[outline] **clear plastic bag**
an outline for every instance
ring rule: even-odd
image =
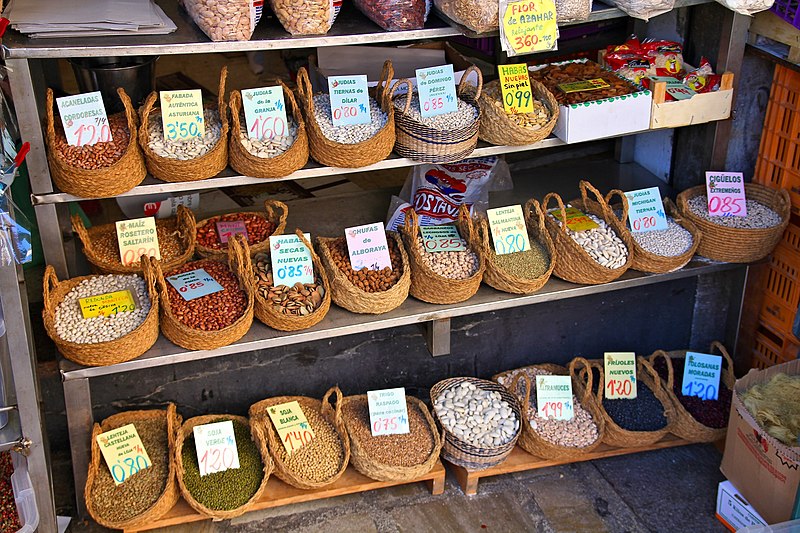
[[[250,39],[262,13],[262,3],[255,0],[179,0],[193,20],[212,41],[246,41]]]
[[[476,32],[482,33],[498,29],[499,12],[497,0],[492,1],[488,0],[434,0],[435,7],[450,19],[459,24],[463,25]]]
[[[271,8],[286,31],[293,35],[319,35],[327,33],[333,24],[341,7],[342,0],[268,0]]]
[[[354,4],[364,15],[385,30],[392,31],[414,30],[423,28],[426,20],[429,8],[429,0],[354,0]]]

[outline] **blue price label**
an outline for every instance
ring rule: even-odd
[[[657,186],[650,188],[625,192],[629,204],[628,219],[632,231],[638,233],[659,230],[666,230],[668,226],[667,220],[660,192]]]
[[[331,108],[333,126],[338,126],[371,123],[371,115],[366,74],[355,76],[328,76],[328,83]]]
[[[453,66],[452,64],[420,69],[416,69],[416,74],[421,116],[425,118],[456,111],[458,107]]]
[[[313,261],[310,252],[303,242],[294,234],[269,237],[270,245],[270,253],[273,276],[275,286],[282,285],[291,286],[297,283],[305,284],[314,283]],[[304,238],[310,242],[310,234],[304,233]]]
[[[204,296],[225,290],[214,278],[203,269],[196,269],[191,271],[167,277],[166,280],[177,290],[184,300],[189,301]]]
[[[696,396],[706,400],[714,400],[718,399],[720,375],[721,375],[722,360],[721,356],[705,354],[694,352],[687,352],[682,384],[682,394],[685,396]]]

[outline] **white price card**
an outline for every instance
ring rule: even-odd
[[[371,123],[371,114],[366,75],[357,75],[355,76],[328,76],[328,83],[333,126],[340,126]]]
[[[283,285],[292,286],[298,282],[304,284],[314,283],[313,263],[311,253],[297,235],[289,235],[269,236],[270,252],[274,286]],[[310,242],[310,234],[304,233],[304,238]]]
[[[573,398],[571,376],[544,375],[536,376],[536,394],[537,412],[540,417],[561,420],[571,420],[574,416]]]
[[[457,228],[451,224],[442,224],[444,225],[424,226],[420,226],[420,230],[425,248],[427,252],[449,252],[462,251],[466,250],[466,244],[465,240],[461,238]]]
[[[611,399],[635,399],[637,395],[636,368],[636,355],[632,352],[605,352],[604,357],[604,397]]]
[[[159,91],[163,132],[165,140],[183,140],[205,136],[204,114],[201,89],[193,90]]]
[[[521,205],[514,205],[505,207],[490,209],[486,210],[495,251],[496,255],[502,255],[530,250],[530,244]]]
[[[241,92],[248,137],[254,139],[267,140],[288,135],[288,125],[283,90],[282,86],[275,86],[250,89],[243,89]]]
[[[628,216],[629,223],[632,231],[637,233],[660,230],[666,230],[668,226],[666,215],[664,211],[663,203],[658,186],[649,188],[625,192],[629,205]]]
[[[151,462],[134,424],[129,424],[97,435],[96,440],[116,485],[120,485],[133,475],[150,466]]]
[[[705,400],[718,400],[719,386],[722,364],[722,356],[705,354],[694,352],[687,352],[686,357],[681,391],[684,396],[696,396]]]
[[[80,146],[93,145],[99,142],[112,142],[112,136],[103,100],[100,92],[96,91],[72,96],[57,98],[56,101],[67,141],[70,146]]]
[[[238,452],[232,421],[228,420],[209,424],[194,426],[193,431],[199,469],[201,477],[210,474],[240,467]]]
[[[167,277],[166,280],[177,290],[184,300],[189,301],[210,294],[225,290],[206,270],[201,268],[178,274]]]
[[[404,434],[410,433],[406,397],[404,388],[369,391],[367,393],[371,432],[373,437],[381,435]]]
[[[416,74],[421,116],[425,118],[456,111],[458,107],[453,66],[452,64],[433,67],[416,69]]]
[[[747,217],[747,211],[743,173],[737,172],[706,172],[706,183],[708,203],[708,212],[710,216],[732,216]]]
[[[345,234],[351,266],[355,271],[364,268],[371,270],[381,270],[385,268],[391,269],[391,259],[389,253],[387,240],[383,222],[379,222],[370,224],[345,229]]]

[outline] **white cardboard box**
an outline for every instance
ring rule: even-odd
[[[729,529],[734,532],[740,529],[753,525],[768,525],[763,519],[741,495],[731,482],[726,480],[719,484],[717,497],[716,514],[717,518]]]

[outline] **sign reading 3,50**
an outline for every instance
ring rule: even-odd
[[[205,133],[204,113],[201,90],[160,91],[160,99],[163,133],[166,140],[182,140],[203,137]]]

